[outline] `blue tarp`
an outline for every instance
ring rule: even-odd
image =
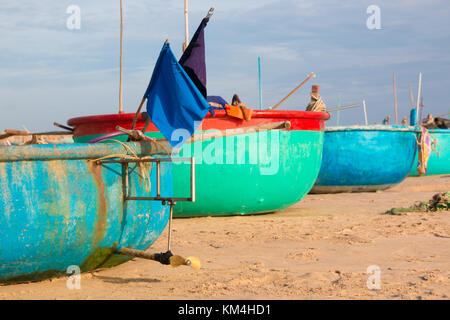
[[[211,102],[216,103],[222,106],[223,107],[225,107],[225,104],[228,104],[227,101],[220,96],[208,96],[207,99],[208,102]]]
[[[181,147],[185,140],[193,134],[202,120],[211,109],[209,104],[186,73],[183,68],[177,61],[168,43],[165,43],[162,49],[152,75],[151,80],[144,96],[147,100],[147,112],[151,120],[173,147]],[[173,132],[178,129],[185,129],[189,134],[181,137],[178,131],[173,138]]]

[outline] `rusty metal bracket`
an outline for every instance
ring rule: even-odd
[[[174,203],[177,201],[195,202],[196,185],[195,176],[195,157],[190,158],[184,158],[168,159],[164,158],[156,159],[158,158],[150,159],[132,159],[110,160],[100,160],[96,162],[98,165],[110,163],[121,163],[123,168],[123,187],[124,201],[134,200],[135,201],[161,201],[165,205],[166,201],[170,206],[170,203]],[[167,197],[161,196],[161,162],[182,162],[185,161],[190,161],[190,197]],[[156,197],[137,197],[129,195],[129,163],[156,163],[156,181],[157,179],[156,188],[157,188]]]
[[[168,248],[167,252],[169,253],[171,249],[172,226],[173,212],[173,208],[177,201],[195,202],[196,185],[195,174],[195,157],[189,158],[180,158],[172,159],[164,158],[156,159],[158,158],[150,159],[132,159],[110,160],[99,160],[95,162],[98,165],[109,163],[122,163],[122,184],[124,201],[161,201],[163,205],[170,205],[170,212],[168,228]],[[183,198],[181,197],[165,197],[161,196],[161,162],[182,162],[184,161],[190,161],[190,186],[191,192],[190,197]],[[129,163],[156,163],[156,176],[157,184],[156,182],[157,193],[156,197],[134,197],[129,195]]]

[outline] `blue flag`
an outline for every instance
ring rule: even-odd
[[[180,147],[187,136],[181,137],[176,133],[176,137],[172,138],[174,131],[178,129],[185,129],[189,134],[189,138],[194,133],[198,126],[211,108],[207,101],[200,92],[184,70],[182,66],[178,63],[167,42],[162,49],[152,75],[151,80],[144,96],[147,100],[147,112],[151,120],[169,142],[173,146]]]

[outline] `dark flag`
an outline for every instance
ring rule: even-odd
[[[211,107],[181,66],[177,61],[168,43],[165,43],[162,49],[156,64],[148,87],[144,96],[147,100],[147,112],[151,120],[173,147],[180,147],[185,141],[177,135],[177,140],[172,140],[173,134],[177,129],[183,129],[188,131],[192,135],[195,131],[202,120],[211,109]]]
[[[201,22],[190,42],[179,61],[180,64],[184,69],[194,83],[205,98],[207,97],[207,93],[206,84],[207,83],[206,76],[205,49],[204,34],[204,30],[212,14],[212,9],[208,14]]]

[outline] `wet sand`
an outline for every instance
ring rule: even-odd
[[[176,254],[200,257],[203,269],[196,271],[188,267],[174,268],[146,260],[136,259],[111,269],[101,270],[81,275],[81,290],[69,290],[66,285],[67,277],[26,284],[0,286],[0,299],[450,299],[450,211],[436,213],[414,212],[398,215],[382,215],[385,211],[395,207],[408,207],[418,201],[428,201],[436,192],[450,191],[450,175],[406,179],[403,183],[387,191],[370,193],[307,195],[303,200],[283,212],[268,215],[213,218],[175,219],[172,250]],[[367,281],[373,274],[368,274],[366,269],[374,265],[380,269],[380,289],[368,289]],[[167,231],[148,251],[165,251],[167,243]]]

